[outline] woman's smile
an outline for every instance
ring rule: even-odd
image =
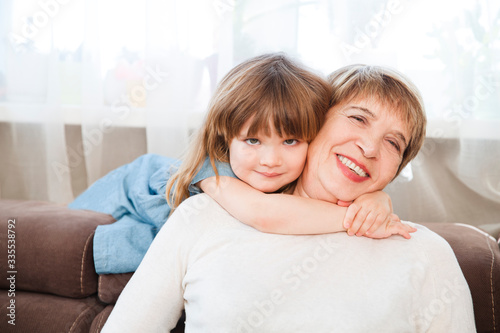
[[[352,158],[337,154],[337,158],[338,160],[339,166],[344,173],[348,177],[352,180],[357,182],[361,182],[369,179],[369,175],[364,166],[359,164],[357,161]]]

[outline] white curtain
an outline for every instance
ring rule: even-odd
[[[189,136],[202,120],[208,101],[218,80],[232,67],[244,59],[266,52],[283,51],[323,74],[350,63],[380,64],[396,68],[408,75],[422,91],[429,119],[428,138],[420,156],[406,173],[387,188],[401,217],[417,221],[456,221],[475,224],[495,223],[500,210],[500,4],[493,0],[464,1],[355,0],[347,1],[319,0],[137,0],[1,0],[0,8],[0,198],[47,200],[66,203],[107,172],[147,152],[180,157],[188,142]],[[479,214],[478,221],[469,221]],[[477,207],[482,211],[474,216]]]

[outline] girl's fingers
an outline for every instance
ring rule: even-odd
[[[353,202],[351,201],[347,202],[347,201],[338,200],[337,203],[338,206],[345,207],[349,207]]]
[[[402,232],[401,235],[402,236],[406,239],[410,239],[411,237],[409,233],[407,232]]]
[[[369,235],[376,231],[378,228],[387,223],[388,223],[387,218],[384,218],[384,215],[378,215],[376,218],[376,220],[374,222],[368,229],[365,233],[367,235]]]
[[[358,206],[353,204],[348,207],[346,214],[344,218],[343,225],[345,229],[349,229],[350,228],[357,213],[359,208],[358,207]]]
[[[417,230],[417,229],[413,227],[402,222],[397,222],[398,230],[399,228],[398,234],[399,234],[405,238],[408,239],[412,238],[411,237],[410,233],[416,232]]]
[[[380,215],[375,212],[371,211],[366,217],[356,234],[358,236],[366,235],[365,234],[366,232],[373,227],[378,224],[380,226],[383,221],[384,220],[380,221],[381,219]]]
[[[390,217],[391,221],[397,222],[401,222],[401,220],[398,215],[397,215],[393,213],[391,213],[389,217]]]
[[[351,235],[352,235],[356,234],[361,226],[365,221],[369,213],[369,211],[365,210],[359,210],[357,213],[351,226],[348,230],[348,234]]]

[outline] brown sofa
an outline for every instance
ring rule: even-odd
[[[71,210],[64,206],[45,202],[0,200],[0,308],[0,332],[100,332],[117,298],[132,274],[97,275],[94,270],[92,252],[93,234],[97,225],[113,223],[113,218],[107,215],[88,211]],[[454,250],[472,292],[477,330],[481,332],[500,332],[500,251],[496,239],[473,227],[449,223],[427,223],[426,225],[447,240]],[[182,318],[175,331],[183,332]]]

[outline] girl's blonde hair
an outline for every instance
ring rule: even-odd
[[[419,91],[415,85],[407,78],[402,74],[392,69],[384,67],[363,65],[358,64],[344,67],[334,72],[327,77],[332,87],[333,91],[330,107],[349,101],[358,97],[369,98],[374,97],[395,111],[407,125],[410,132],[410,136],[409,141],[403,155],[402,161],[394,177],[395,178],[408,163],[416,156],[422,145],[425,138],[426,126],[426,117],[423,100]]]
[[[178,170],[168,181],[166,190],[167,200],[173,211],[184,200],[189,197],[189,185],[208,155],[218,181],[219,177],[214,161],[229,162],[229,145],[232,139],[239,134],[244,124],[251,119],[248,135],[251,136],[261,132],[266,135],[271,135],[270,121],[280,136],[289,136],[309,142],[314,138],[323,124],[331,96],[331,87],[324,79],[298,64],[283,54],[279,53],[258,56],[243,62],[232,69],[220,82],[211,100],[205,121],[192,142]]]

